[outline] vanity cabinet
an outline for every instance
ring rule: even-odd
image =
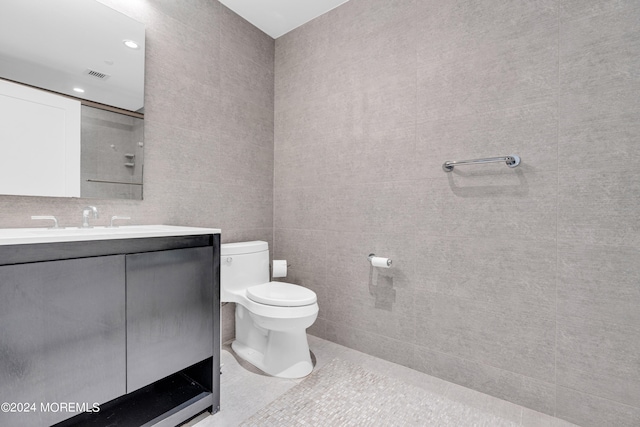
[[[213,345],[213,298],[211,261],[213,257],[212,247],[202,248],[193,248],[128,255],[126,267],[127,281],[127,392],[134,391],[211,356]]]
[[[220,239],[219,235],[162,237],[0,246],[0,402],[16,402],[16,412],[0,412],[0,426],[48,426],[58,423],[60,427],[83,425],[175,425],[209,408],[214,413],[219,409],[219,251]],[[84,405],[91,411],[94,404],[100,405],[97,413],[59,409],[58,404]],[[33,411],[25,412],[24,405],[34,403]]]
[[[101,257],[0,266],[0,394],[2,402],[16,403],[15,412],[0,412],[0,426],[50,426],[68,417],[65,413],[42,410],[41,404],[57,404],[63,402],[106,402],[126,393],[125,348],[125,256],[120,255]],[[28,413],[16,406],[35,403]]]

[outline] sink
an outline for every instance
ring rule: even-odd
[[[88,228],[75,227],[67,228],[24,228],[0,229],[0,245],[7,245],[62,242],[72,241],[102,240],[175,236],[190,235],[213,234],[221,233],[220,229],[175,226],[165,225],[132,225],[127,226],[111,227],[99,226]]]

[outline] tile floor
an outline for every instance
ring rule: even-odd
[[[489,421],[483,422],[483,419],[489,420],[496,417],[516,425],[526,427],[569,427],[574,425],[562,420],[487,395],[410,369],[339,345],[313,336],[309,336],[310,347],[316,358],[316,371],[337,358],[361,366],[364,370],[420,388],[455,403],[450,407],[455,408],[462,407],[474,415],[467,425],[493,427]],[[213,416],[204,413],[182,427],[228,427],[237,426],[280,397],[305,379],[290,380],[264,376],[246,369],[239,364],[231,353],[223,349],[221,356],[222,369],[221,384],[221,411]],[[454,424],[434,420],[433,426],[461,426],[460,419],[453,415],[444,419],[459,419]],[[349,425],[359,425],[359,422],[350,422]]]

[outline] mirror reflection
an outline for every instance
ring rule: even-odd
[[[144,25],[94,0],[1,0],[0,8],[0,77],[130,111],[139,111],[143,108],[144,66]]]
[[[77,150],[77,155],[48,155],[45,167],[34,166],[27,177],[12,176],[14,182],[28,182],[27,186],[0,185],[0,194],[34,195],[64,197],[142,198],[144,79],[145,30],[144,25],[94,0],[1,0],[0,6],[0,110],[12,110],[11,119],[22,126],[11,125],[7,116],[0,117],[0,170],[11,153],[38,156],[44,152],[58,153],[60,148]],[[17,82],[26,90],[46,89],[51,96],[72,97],[82,105],[81,109],[65,105],[63,114],[56,102],[41,104],[39,96],[10,87]],[[53,176],[59,176],[55,188],[44,188]],[[43,130],[37,136],[27,128]],[[73,135],[74,141],[65,141],[65,135]],[[81,137],[81,150],[75,139]],[[52,134],[56,135],[56,141],[49,140]]]
[[[143,119],[82,105],[81,113],[81,197],[131,199],[142,200],[143,142]]]

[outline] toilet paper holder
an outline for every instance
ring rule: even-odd
[[[367,258],[368,258],[369,262],[373,265],[373,258],[377,256],[373,253],[370,253]],[[387,257],[386,262],[387,267],[391,267],[392,263],[392,260],[388,258]]]

